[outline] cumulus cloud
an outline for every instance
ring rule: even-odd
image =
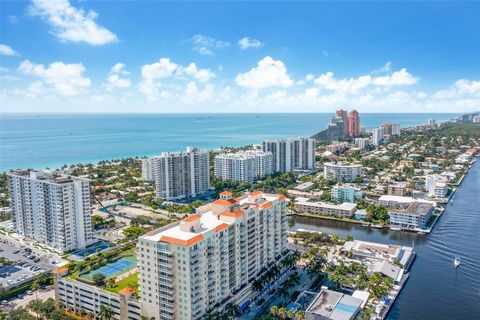
[[[19,66],[19,71],[26,75],[35,77],[40,79],[34,85],[37,89],[46,85],[54,89],[55,93],[64,96],[73,96],[78,94],[84,89],[90,87],[91,83],[90,79],[83,76],[85,69],[81,63],[75,64],[66,64],[60,61],[52,63],[46,67],[41,64],[35,64],[25,59]]]
[[[33,0],[29,8],[29,13],[34,16],[39,16],[51,26],[51,31],[61,42],[84,42],[93,45],[102,45],[117,41],[117,36],[106,28],[98,25],[95,21],[99,14],[92,10],[86,12],[82,9],[78,9],[72,6],[68,0]]]
[[[264,45],[261,41],[247,37],[242,37],[238,42],[239,47],[243,50],[245,50],[249,48],[259,48],[263,46]]]
[[[214,78],[215,74],[209,69],[198,68],[195,63],[191,63],[187,66],[183,66],[176,63],[167,58],[161,58],[159,61],[152,64],[143,65],[141,70],[142,80],[140,84],[139,89],[142,93],[146,94],[150,100],[154,100],[159,97],[171,96],[165,90],[161,91],[160,88],[163,86],[173,87],[173,89],[178,89],[173,83],[162,83],[162,80],[167,79],[172,79],[187,80],[191,82],[196,81],[203,83],[207,82]]]
[[[372,81],[372,77],[369,75],[360,76],[356,78],[342,79],[336,80],[332,72],[328,72],[320,75],[314,82],[320,87],[328,90],[349,93],[357,93],[361,89],[365,88],[370,85]]]
[[[111,91],[115,88],[126,88],[130,87],[131,83],[130,79],[124,77],[129,75],[129,72],[125,70],[125,64],[121,63],[116,63],[112,68],[107,79],[107,91]]]
[[[374,86],[386,88],[397,86],[402,86],[413,85],[417,83],[419,79],[411,74],[404,68],[400,70],[392,73],[388,75],[375,77],[370,75],[363,75],[353,78],[335,79],[333,73],[329,72],[322,74],[317,78],[314,81],[318,86],[327,90],[336,91],[346,93],[355,94],[364,89],[373,85]]]
[[[464,97],[480,97],[480,81],[471,80],[463,79],[458,79],[449,89],[440,90],[434,93],[433,96],[434,99],[454,99]]]
[[[419,80],[419,78],[415,77],[408,72],[406,68],[402,68],[401,70],[394,72],[390,75],[382,76],[374,78],[374,84],[380,86],[384,86],[388,87],[395,86],[403,86],[416,84]]]
[[[192,37],[188,41],[192,43],[193,47],[192,49],[202,55],[214,55],[215,51],[221,49],[228,47],[230,43],[226,41],[222,41],[206,35],[197,34]]]
[[[9,46],[4,44],[0,44],[0,55],[10,56],[14,56],[19,54]]]
[[[270,56],[266,56],[257,63],[257,67],[253,68],[245,73],[238,74],[235,79],[236,83],[241,86],[253,89],[261,89],[271,87],[292,87],[293,81],[288,74],[285,64],[280,60],[273,60]]]
[[[187,67],[179,66],[175,74],[179,77],[189,76],[200,82],[207,82],[211,80],[211,79],[215,77],[215,74],[209,69],[198,69],[197,65],[194,63],[190,63]]]

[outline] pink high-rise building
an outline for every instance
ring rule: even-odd
[[[360,136],[360,119],[359,114],[355,109],[350,112],[348,124],[349,124],[348,129],[348,136],[352,138],[354,138]]]

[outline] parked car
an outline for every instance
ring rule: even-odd
[[[13,251],[14,254],[18,254],[20,251],[21,250],[17,249]]]

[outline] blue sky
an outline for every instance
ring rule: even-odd
[[[356,108],[363,112],[450,112],[480,110],[480,2],[194,2],[33,0],[33,1],[0,1],[1,22],[0,53],[1,109],[5,112],[298,112],[329,112],[339,108]]]

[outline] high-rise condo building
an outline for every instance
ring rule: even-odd
[[[254,151],[241,151],[243,152],[219,154],[215,157],[214,172],[216,177],[225,180],[229,180],[252,183],[254,182],[255,178],[272,174],[273,173],[272,164],[272,152]]]
[[[142,167],[142,176],[143,180],[148,181],[153,181],[155,180],[153,166],[153,162],[152,158],[143,158],[145,159],[141,159]]]
[[[90,180],[66,175],[54,171],[22,170],[7,174],[12,204],[12,219],[16,232],[20,235],[37,241],[63,252],[84,247],[95,242],[91,220],[91,199]]]
[[[361,149],[365,149],[368,145],[369,143],[369,139],[367,138],[355,138],[354,143],[357,147]]]
[[[289,138],[291,139],[263,141],[262,148],[264,152],[271,152],[273,156],[273,170],[280,172],[290,172],[296,170],[313,170],[315,167],[315,153],[316,143],[314,139],[310,138]]]
[[[378,127],[380,128],[376,128],[372,129],[372,136],[371,141],[373,145],[378,145],[383,140],[384,136],[384,131],[383,127]]]
[[[388,136],[396,135],[400,135],[400,124],[396,123],[384,123],[381,125],[381,129],[382,127],[384,131],[384,135],[390,135]]]
[[[344,137],[348,137],[349,135],[349,130],[350,126],[348,112],[347,110],[339,109],[337,110],[336,111],[336,117],[338,117],[342,119],[343,121],[343,131]]]
[[[156,188],[156,194],[157,198],[161,198],[167,200],[173,200],[188,197],[195,197],[209,190],[210,186],[209,157],[209,151],[191,147],[187,147],[187,150],[183,152],[166,152],[162,153],[158,156],[151,158]]]
[[[222,198],[197,209],[197,213],[184,219],[151,232],[139,238],[137,251],[139,262],[140,277],[141,315],[158,319],[177,319],[181,320],[200,319],[209,311],[222,310],[230,301],[240,306],[252,298],[251,282],[268,266],[279,258],[286,249],[287,239],[286,200],[282,195],[265,194],[259,191],[234,199],[229,192],[222,193]]]
[[[361,131],[360,120],[359,114],[355,109],[350,112],[350,114],[348,120],[348,136],[351,138],[355,138],[359,136]]]

